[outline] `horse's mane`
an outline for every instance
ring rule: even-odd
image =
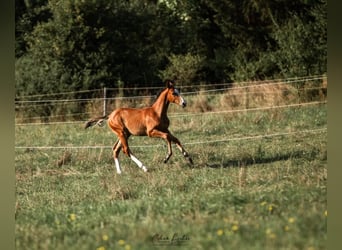
[[[164,88],[157,92],[156,96],[155,97],[153,102],[155,102],[159,97],[164,90],[168,88],[167,87],[165,88]],[[173,84],[175,83],[171,80],[168,79],[164,81],[167,82],[169,81],[173,83]]]
[[[154,101],[156,101],[158,99],[161,94],[166,88],[162,88],[164,89],[159,90],[156,95]]]

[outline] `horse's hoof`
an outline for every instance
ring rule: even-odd
[[[190,164],[193,165],[194,165],[193,160],[189,157],[188,159]]]

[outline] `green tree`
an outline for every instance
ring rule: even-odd
[[[193,81],[198,81],[198,74],[202,67],[203,61],[204,59],[197,55],[193,55],[189,53],[184,55],[178,55],[172,54],[168,57],[169,63],[165,70],[160,71],[161,78],[164,79],[170,78],[178,81],[182,85],[189,85],[193,83]]]
[[[26,0],[15,0],[15,53],[16,59],[26,53],[26,47],[27,45],[25,41],[25,37],[31,33],[37,23],[45,21],[50,18],[51,14],[45,6],[48,0],[38,0],[34,1]]]
[[[311,4],[305,8],[305,12],[301,12],[294,10],[291,13],[291,18],[285,20],[279,28],[274,30],[271,34],[277,45],[276,49],[269,56],[271,62],[279,68],[280,77],[291,77],[324,74],[327,70],[326,66],[327,56],[327,6],[326,0],[315,4]]]
[[[186,1],[176,0],[128,0],[69,1],[55,0],[16,0],[16,95],[19,96],[67,91],[97,89],[104,86],[111,87],[140,86],[159,84],[162,78],[178,77],[184,82],[216,82],[300,76],[326,73],[327,42],[327,1],[301,0],[297,1],[279,0],[274,1],[258,0],[190,0]],[[87,97],[85,93],[79,97]]]

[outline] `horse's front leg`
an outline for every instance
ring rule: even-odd
[[[168,163],[167,162],[172,155],[172,151],[171,140],[169,136],[169,133],[167,133],[154,129],[150,131],[149,130],[148,135],[149,137],[153,137],[165,139],[167,144],[168,150],[168,151],[167,155],[163,161],[164,163]]]
[[[188,153],[184,148],[178,138],[177,138],[170,133],[169,134],[170,138],[172,142],[174,142],[177,146],[178,148],[186,159],[188,160],[191,165],[193,165],[193,161],[189,154]]]
[[[167,163],[167,162],[172,155],[172,150],[171,141],[167,139],[166,140],[168,148],[168,153],[163,162],[166,163]]]
[[[166,163],[172,155],[172,149],[171,142],[174,142],[180,150],[185,158],[187,158],[191,165],[192,164],[193,166],[193,162],[192,159],[184,148],[181,144],[179,140],[168,131],[166,132],[164,132],[156,130],[153,130],[149,132],[148,135],[152,137],[157,137],[165,139],[167,143],[168,149],[168,153],[165,159],[164,158],[164,163]]]

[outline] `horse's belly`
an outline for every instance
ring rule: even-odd
[[[134,133],[130,133],[133,135],[138,136],[147,136],[147,134],[146,130],[137,130],[139,131],[134,131]]]
[[[136,136],[146,136],[147,134],[146,127],[141,124],[137,124],[139,123],[132,125],[128,127],[127,128],[130,134]]]

